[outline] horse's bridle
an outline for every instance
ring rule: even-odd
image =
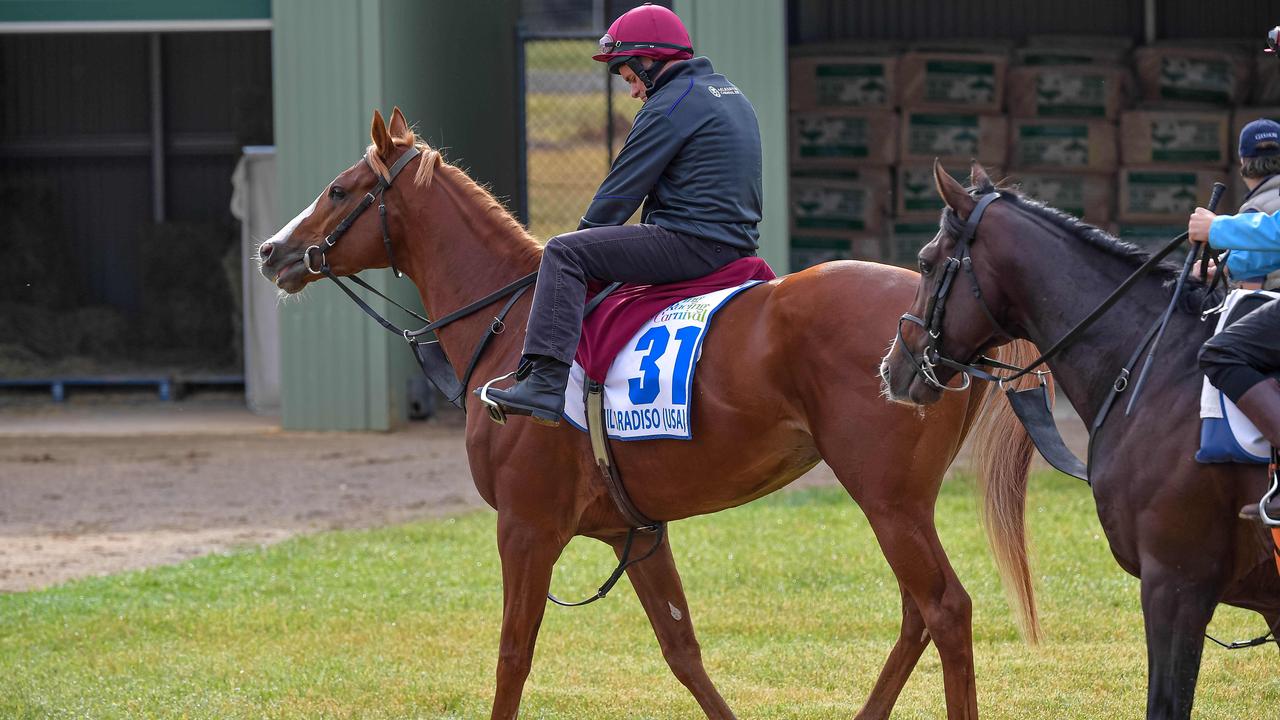
[[[409,147],[388,170],[386,178],[379,174],[366,154],[364,160],[378,177],[378,186],[367,194],[324,239],[323,243],[310,246],[303,253],[303,264],[310,273],[323,275],[332,281],[357,305],[384,328],[406,340],[427,379],[439,389],[451,403],[465,410],[463,396],[480,358],[489,341],[505,329],[504,319],[513,306],[536,280],[537,272],[528,274],[476,301],[433,321],[395,301],[354,274],[347,277],[352,281],[427,325],[416,330],[400,328],[384,318],[333,274],[325,255],[350,228],[362,213],[378,201],[382,236],[390,266],[397,277],[403,277],[396,265],[387,223],[384,194],[399,173],[422,152],[416,147]],[[468,365],[459,382],[455,371],[436,341],[423,339],[427,334],[477,312],[487,306],[509,295],[507,302],[493,318],[486,333],[474,348]],[[319,252],[318,265],[313,265],[313,252]]]
[[[390,266],[396,277],[402,277],[402,273],[396,268],[395,260],[387,225],[385,201],[383,195],[406,165],[421,153],[417,147],[409,147],[388,170],[387,176],[382,176],[365,155],[364,160],[374,172],[378,179],[377,187],[367,193],[358,205],[350,211],[321,244],[309,246],[303,253],[303,263],[306,269],[313,274],[330,275],[325,252],[335,246],[337,242],[350,228],[362,213],[370,207],[376,199],[379,203],[379,213],[383,240]],[[313,264],[312,255],[313,251],[319,253],[318,264]]]
[[[972,376],[999,382],[1002,380],[976,366],[983,365],[1017,369],[983,357],[971,363],[963,363],[942,355],[945,304],[961,268],[970,276],[971,292],[996,332],[1007,340],[1015,339],[995,317],[986,303],[974,270],[970,248],[983,215],[990,204],[1001,198],[1001,193],[993,191],[983,195],[969,215],[957,240],[953,254],[947,258],[940,269],[942,276],[934,293],[928,301],[923,319],[905,312],[899,320],[895,345],[910,358],[913,370],[928,386],[944,391],[960,392],[969,389]],[[917,358],[907,348],[902,332],[903,322],[919,325],[925,332],[926,344]],[[935,372],[939,365],[962,372],[963,384],[958,387],[951,387],[940,381]]]

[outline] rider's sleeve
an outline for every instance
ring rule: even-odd
[[[1266,252],[1239,250],[1233,250],[1227,258],[1227,266],[1233,278],[1254,278],[1267,275],[1276,270],[1280,270],[1280,252]]]
[[[1247,278],[1263,276],[1280,268],[1280,213],[1244,213],[1232,216],[1218,216],[1212,221],[1209,238],[1210,244],[1214,248],[1232,250],[1227,261],[1228,268],[1232,276],[1238,278]]]
[[[1212,247],[1219,249],[1280,252],[1280,212],[1271,214],[1261,213],[1245,213],[1237,215],[1221,215],[1214,218],[1210,227],[1209,242]]]
[[[579,229],[624,224],[650,192],[668,165],[685,141],[683,135],[665,115],[659,112],[650,111],[638,113],[633,127],[606,177],[589,206],[579,225]]]

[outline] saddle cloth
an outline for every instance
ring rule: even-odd
[[[767,264],[757,258],[743,258],[706,277],[684,283],[655,286],[624,286],[607,298],[588,318],[571,372],[566,395],[565,418],[578,429],[585,430],[584,386],[587,378],[603,378],[605,422],[608,437],[621,440],[658,439],[691,439],[690,406],[693,374],[709,324],[715,312],[739,292],[774,277]]]
[[[749,257],[736,260],[705,276],[682,282],[658,285],[624,285],[606,297],[584,321],[575,360],[585,370],[588,377],[603,382],[615,357],[632,339],[638,330],[662,310],[681,300],[740,285],[751,280],[766,281],[776,277],[766,262],[758,257]],[[589,288],[588,300],[603,288],[604,284],[594,284]]]
[[[1203,378],[1200,404],[1201,430],[1201,446],[1194,459],[1202,463],[1268,463],[1270,458],[1270,445],[1249,419],[1226,396]],[[1241,301],[1251,296],[1280,297],[1280,293],[1237,289],[1228,294],[1218,318],[1215,335],[1244,313],[1232,313]]]

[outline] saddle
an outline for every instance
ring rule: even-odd
[[[616,284],[606,287],[597,281],[588,285],[588,297],[595,297],[587,307],[575,359],[590,379],[603,383],[614,359],[622,348],[632,339],[636,332],[661,311],[679,301],[753,281],[768,281],[777,277],[766,262],[759,257],[745,257],[732,262],[705,276],[686,281],[660,285]],[[599,294],[606,289],[611,291],[603,297]]]

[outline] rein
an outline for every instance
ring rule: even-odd
[[[428,380],[439,389],[452,404],[467,412],[463,398],[479,360],[491,339],[505,331],[504,319],[516,303],[536,281],[539,272],[534,271],[479,299],[434,321],[400,304],[352,273],[349,279],[402,311],[427,324],[415,331],[398,327],[377,312],[332,272],[325,255],[351,227],[359,216],[377,200],[384,244],[391,267],[397,278],[403,276],[396,267],[386,217],[384,193],[392,184],[395,178],[420,151],[415,147],[411,147],[390,167],[386,179],[380,176],[377,190],[370,191],[324,240],[323,245],[313,245],[304,250],[303,263],[312,274],[320,274],[332,281],[359,307],[385,329],[405,339]],[[422,336],[476,313],[503,298],[509,298],[493,319],[485,334],[477,343],[460,381],[437,340],[423,341]],[[565,602],[548,592],[547,598],[558,606],[575,607],[592,603],[606,596],[629,567],[650,557],[660,548],[665,537],[665,522],[629,529],[618,565],[593,596],[578,602]],[[639,532],[656,532],[652,546],[641,557],[631,558],[634,537]],[[614,283],[596,296],[588,305],[587,314],[622,283]],[[312,252],[319,252],[319,266],[312,266]]]
[[[396,177],[421,152],[415,147],[409,147],[389,169],[385,178],[379,174],[378,187],[367,194],[323,241],[323,245],[313,245],[304,250],[303,261],[308,272],[322,275],[334,282],[351,300],[382,327],[406,340],[427,379],[441,391],[449,402],[465,411],[463,396],[480,358],[491,339],[505,330],[504,318],[537,278],[537,272],[530,273],[476,301],[433,321],[390,298],[354,274],[348,277],[351,281],[426,324],[415,331],[398,327],[379,314],[335,275],[331,272],[325,253],[335,245],[363,212],[377,199],[384,246],[395,277],[403,276],[396,266],[386,219],[384,192],[390,188]],[[486,333],[478,342],[460,381],[436,340],[421,340],[422,336],[471,315],[509,295],[507,302],[494,317]],[[313,252],[319,252],[319,264],[313,267]]]
[[[969,387],[969,376],[995,383],[1002,388],[1008,383],[1030,374],[1041,376],[1049,372],[1035,370],[1075,341],[1103,315],[1113,307],[1133,286],[1186,240],[1187,234],[1183,233],[1172,239],[1127,278],[1091,312],[1038,357],[1022,368],[981,355],[971,363],[962,363],[941,354],[942,326],[945,303],[955,276],[962,267],[969,275],[974,297],[990,322],[999,334],[1009,339],[1014,338],[997,320],[986,303],[973,269],[969,247],[974,239],[978,223],[987,207],[1002,196],[998,191],[983,195],[971,213],[957,242],[957,254],[947,259],[942,282],[927,306],[924,320],[905,312],[900,319],[896,345],[911,357],[913,370],[930,386],[943,391],[961,391]],[[904,321],[921,326],[927,333],[929,340],[919,358],[911,356],[905,345],[901,330]],[[939,366],[948,367],[965,375],[965,384],[957,389],[939,382],[933,369]],[[979,366],[1016,371],[1010,375],[999,375],[983,370]]]
[[[993,382],[1004,391],[1012,407],[1043,457],[1055,468],[1088,483],[1088,468],[1092,458],[1093,439],[1106,418],[1116,398],[1127,389],[1130,377],[1142,352],[1162,330],[1167,320],[1167,313],[1151,327],[1115,380],[1089,431],[1089,462],[1081,461],[1064,443],[1052,417],[1045,377],[1052,372],[1037,369],[1074,342],[1169,254],[1186,240],[1188,233],[1181,233],[1152,255],[1091,312],[1025,367],[1018,367],[981,355],[967,364],[942,355],[944,303],[961,268],[970,275],[971,291],[993,328],[1002,336],[1012,339],[987,306],[972,265],[970,247],[982,216],[989,205],[1002,197],[998,191],[982,195],[957,239],[955,254],[947,258],[942,279],[928,305],[923,319],[907,313],[900,317],[895,345],[910,357],[912,370],[929,386],[945,391],[959,392],[968,388],[972,378]],[[902,333],[902,322],[917,324],[925,330],[928,340],[919,357],[911,356]],[[955,389],[938,380],[935,368],[941,366],[963,373],[965,384]],[[1040,387],[1022,391],[1015,390],[1010,383],[1029,374],[1035,374],[1040,379]],[[979,366],[1014,371],[1004,375],[984,370]]]
[[[1168,307],[1149,329],[1119,373],[1089,430],[1088,463],[1081,462],[1065,446],[1048,410],[1047,390],[1043,376],[1049,372],[1034,370],[1077,339],[1156,265],[1188,238],[1185,232],[1172,239],[1138,268],[1092,311],[1040,356],[1022,368],[980,355],[973,363],[961,363],[941,355],[942,318],[955,275],[963,268],[970,276],[973,295],[997,333],[1012,339],[987,306],[973,270],[969,247],[975,237],[977,226],[987,207],[1002,196],[999,192],[984,194],[971,213],[957,242],[955,255],[947,258],[942,281],[926,307],[925,319],[904,312],[899,322],[896,343],[913,360],[912,368],[926,383],[938,389],[958,392],[968,388],[973,377],[996,383],[1003,389],[1020,420],[1047,461],[1056,468],[1088,482],[1088,468],[1091,464],[1095,437],[1117,399],[1129,387],[1129,379],[1144,349],[1151,346],[1129,404],[1130,411],[1136,401],[1148,368],[1197,255],[1195,251],[1188,255]],[[901,332],[903,320],[919,325],[927,332],[928,341],[918,360],[910,355]],[[1250,648],[1276,641],[1279,622],[1268,627],[1268,633],[1250,640],[1225,643],[1206,633],[1205,638],[1228,650]],[[933,369],[940,365],[964,373],[965,381],[961,387],[952,388],[939,381]],[[1041,379],[1039,389],[1019,392],[1005,385],[1032,372]],[[1215,209],[1225,188],[1221,183],[1215,183],[1207,209]],[[1000,375],[980,369],[979,365],[1015,371],[1012,375]]]

